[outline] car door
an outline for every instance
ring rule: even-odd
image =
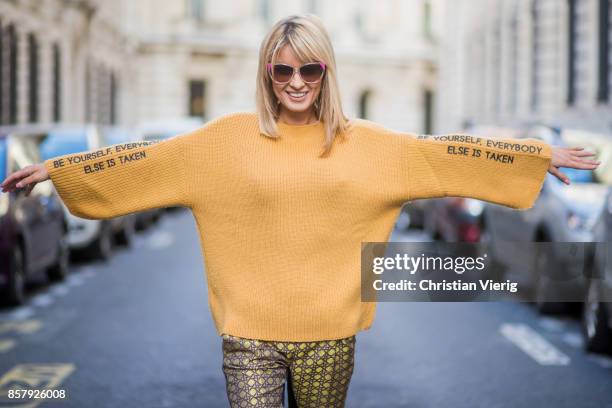
[[[45,205],[45,198],[38,191],[26,196],[24,190],[15,191],[16,216],[23,225],[26,257],[26,261],[30,270],[39,268],[45,265],[50,253],[52,254],[54,242],[49,242],[48,233],[49,215]],[[19,170],[27,166],[35,163],[37,148],[36,144],[31,140],[19,137],[9,137],[8,152],[9,170],[11,173]]]

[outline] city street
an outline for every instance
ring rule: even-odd
[[[138,235],[134,248],[120,251],[107,263],[85,263],[76,265],[64,283],[36,288],[24,307],[0,309],[0,388],[3,394],[10,385],[19,384],[21,388],[66,390],[67,400],[25,405],[0,399],[0,406],[85,407],[228,407],[222,369],[221,339],[216,335],[207,304],[205,277],[195,224],[189,212],[180,210],[163,216],[159,224]],[[357,335],[355,371],[350,386],[347,407],[596,407],[612,407],[612,359],[583,353],[578,320],[568,318],[542,318],[525,303],[379,303],[374,327]],[[391,241],[425,239],[420,233],[395,233]]]

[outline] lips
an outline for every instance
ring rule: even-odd
[[[288,92],[286,92],[290,99],[294,101],[300,101],[304,100],[306,96],[309,92],[308,91],[302,92],[291,92],[291,93],[287,91]]]

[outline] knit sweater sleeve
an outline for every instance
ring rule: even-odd
[[[186,175],[184,159],[186,146],[189,141],[190,134],[176,136],[159,142],[142,142],[118,144],[91,151],[60,156],[46,160],[44,164],[57,191],[71,213],[82,218],[93,219],[106,219],[130,213],[154,208],[191,205],[186,186]]]
[[[466,134],[432,136],[407,133],[399,134],[395,133],[400,143],[400,174],[408,192],[408,201],[417,199],[436,198],[450,196],[475,198],[516,209],[527,209],[533,206],[540,192],[551,161],[552,149],[550,145],[535,139],[489,138]]]

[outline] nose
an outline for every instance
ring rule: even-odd
[[[305,84],[305,82],[303,81],[299,72],[299,70],[295,70],[291,80],[290,84],[292,88],[298,89],[302,88]]]

